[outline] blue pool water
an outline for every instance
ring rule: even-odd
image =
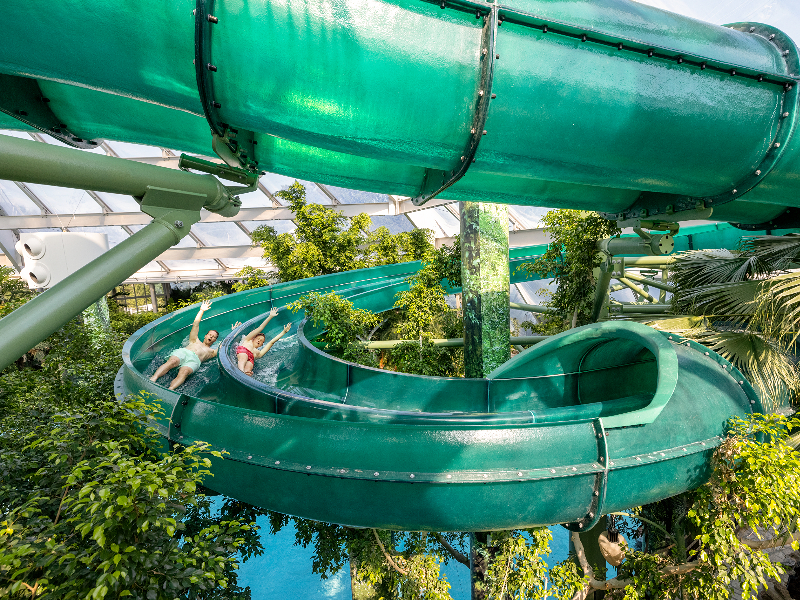
[[[262,541],[264,552],[261,556],[251,558],[248,562],[241,564],[239,571],[239,586],[250,586],[253,600],[281,600],[291,598],[302,598],[306,600],[352,600],[349,571],[349,565],[345,565],[337,574],[326,580],[322,580],[319,575],[312,573],[313,547],[304,548],[295,545],[295,528],[290,524],[274,535],[269,535],[269,524],[265,516],[257,520],[263,534]],[[469,570],[459,563],[452,561],[441,569],[451,586],[450,593],[454,600],[469,600],[470,593]],[[550,554],[547,559],[549,565],[566,559],[568,550],[568,538],[566,530],[559,526],[551,527],[553,534]]]

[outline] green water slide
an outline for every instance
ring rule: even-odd
[[[188,336],[196,306],[166,316],[138,331],[126,344],[116,387],[118,394],[145,392],[164,410],[156,425],[166,446],[202,440],[229,454],[213,464],[209,488],[253,504],[308,518],[354,526],[412,530],[486,530],[563,523],[576,531],[589,529],[602,514],[672,496],[700,484],[708,476],[708,456],[720,444],[728,417],[763,410],[757,396],[745,378],[728,362],[699,344],[630,321],[609,321],[568,331],[527,349],[483,379],[424,377],[365,367],[332,357],[311,343],[322,332],[289,310],[282,310],[265,332],[269,338],[292,322],[291,338],[270,350],[270,368],[257,366],[253,379],[237,369],[234,349],[241,335],[255,327],[272,307],[282,307],[310,291],[335,291],[363,309],[387,311],[420,264],[407,263],[306,279],[243,292],[215,300],[200,327],[227,331],[215,362],[175,391],[165,389],[167,379],[152,384],[147,375]],[[679,246],[718,247],[737,231],[725,225],[696,228],[676,237]],[[511,282],[523,280],[515,267],[545,251],[543,246],[511,250]],[[245,322],[231,331],[231,323]]]
[[[449,199],[599,210],[614,218],[682,220],[713,212],[713,219],[766,228],[770,223],[791,227],[800,199],[800,140],[797,135],[799,55],[795,43],[773,26],[751,23],[716,26],[626,0],[518,0],[506,4],[464,0],[310,0],[88,0],[79,3],[35,0],[6,3],[0,53],[0,109],[10,117],[84,148],[103,138],[160,145],[209,154],[213,148],[234,164],[357,189],[413,196],[420,204],[443,191]]]
[[[451,0],[340,0],[95,0],[56,2],[14,0],[4,7],[0,59],[0,126],[35,128],[77,148],[92,149],[104,138],[218,155],[233,168],[221,174],[250,189],[261,169],[361,190],[412,196],[420,206],[432,198],[597,210],[613,219],[648,228],[656,223],[709,217],[754,230],[800,226],[800,141],[797,130],[799,57],[794,42],[771,25],[740,23],[721,28],[625,0],[518,0],[512,4]],[[116,389],[122,394],[145,390],[166,412],[157,424],[165,445],[201,439],[230,454],[214,464],[210,488],[282,512],[332,522],[394,529],[479,531],[562,522],[575,530],[589,529],[602,514],[677,494],[702,482],[727,418],[763,409],[751,386],[730,364],[704,347],[636,323],[613,320],[569,331],[529,348],[482,379],[429,378],[388,372],[342,362],[313,345],[319,332],[286,310],[270,324],[273,329],[293,320],[294,348],[272,351],[279,364],[273,380],[245,378],[232,363],[231,348],[242,329],[306,292],[334,290],[372,311],[387,310],[419,265],[408,263],[281,284],[216,300],[202,327],[224,330],[237,320],[246,324],[224,337],[219,358],[174,393],[147,379],[153,363],[184,342],[195,310],[172,313],[137,332],[126,344]],[[0,141],[0,178],[134,195],[155,222],[0,322],[0,366],[10,362],[188,232],[202,207],[229,216],[238,211],[237,187],[223,187],[213,176],[177,172],[14,139]],[[729,226],[714,226],[677,239],[677,247],[731,247],[738,237]],[[515,264],[543,248],[512,250],[512,282]]]

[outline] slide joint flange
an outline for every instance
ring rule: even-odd
[[[84,139],[69,130],[68,126],[60,121],[50,107],[50,99],[43,94],[37,81],[32,78],[4,74],[0,74],[0,111],[50,136],[67,145],[81,149],[93,149],[98,147],[102,141]]]

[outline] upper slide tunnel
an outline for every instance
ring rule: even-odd
[[[82,148],[103,137],[210,154],[213,129],[216,150],[231,162],[346,187],[412,196],[423,202],[439,193],[450,199],[598,210],[616,219],[651,218],[674,220],[704,216],[746,225],[790,226],[800,204],[800,142],[797,137],[799,52],[790,38],[771,26],[745,22],[719,27],[626,0],[522,0],[501,4],[459,0],[334,0],[179,0],[49,2],[34,0],[4,6],[4,34],[0,44],[0,110]]]

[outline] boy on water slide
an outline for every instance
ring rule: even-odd
[[[207,333],[202,341],[198,337],[200,323],[203,313],[209,309],[212,304],[209,300],[203,301],[195,319],[189,337],[189,344],[185,347],[179,348],[172,352],[167,361],[157,369],[155,373],[150,377],[151,381],[155,382],[173,368],[180,367],[178,373],[169,386],[169,390],[174,390],[185,381],[187,377],[198,369],[202,363],[216,356],[218,350],[210,348],[219,337],[219,332],[212,329]]]
[[[245,336],[235,350],[237,356],[238,368],[247,375],[252,377],[255,359],[263,357],[279,339],[285,335],[291,329],[291,323],[286,324],[282,331],[262,348],[261,347],[266,340],[266,336],[262,332],[271,319],[279,313],[279,308],[273,308],[266,319],[255,329]]]

